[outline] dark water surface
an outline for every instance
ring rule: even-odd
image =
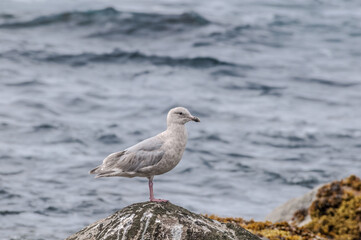
[[[316,185],[353,174],[361,175],[361,5],[360,1],[294,1],[238,0],[216,1],[99,1],[93,0],[35,1],[1,0],[0,8],[0,239],[62,239],[86,225],[106,216],[129,204],[148,200],[148,188],[146,179],[111,178],[94,180],[87,172],[100,163],[109,153],[121,150],[165,129],[165,117],[169,109],[175,106],[184,106],[201,119],[201,124],[188,123],[189,141],[182,161],[173,171],[155,178],[155,195],[196,212],[238,217],[261,219],[276,206],[293,197],[303,194]]]

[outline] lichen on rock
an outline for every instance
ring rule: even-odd
[[[268,240],[361,240],[361,179],[352,175],[340,181],[335,181],[316,188],[302,197],[292,200],[275,210],[268,218],[276,221],[259,222],[252,220],[247,221],[241,218],[222,218],[214,215],[208,216],[202,216],[170,203],[155,203],[149,202],[134,204],[125,208],[106,218],[90,225],[67,239],[68,240],[97,240],[102,239],[107,240],[120,239],[124,240],[133,239],[150,240],[148,239],[181,240],[185,239],[194,240],[215,240],[219,239],[258,240],[262,237]]]
[[[318,240],[316,239],[322,240],[326,239],[307,229],[294,226],[285,221],[281,222],[273,223],[269,221],[262,222],[258,222],[253,220],[248,221],[241,218],[223,218],[213,215],[207,216],[218,221],[226,223],[231,223],[239,225],[250,231],[256,235],[260,237],[264,237],[269,240]]]
[[[185,209],[169,203],[162,203],[146,202],[131,205],[123,209],[104,219],[98,221],[86,227],[77,233],[67,238],[67,240],[97,240],[101,239],[108,240],[134,240],[132,239],[149,240],[157,239],[164,240],[214,240],[259,240],[259,238],[241,227],[234,225],[229,225],[215,221],[203,216],[191,212]]]
[[[336,181],[326,185],[319,189],[316,200],[314,201],[309,209],[309,213],[312,220],[305,227],[315,232],[320,232],[321,234],[336,240],[361,240],[361,179],[353,175],[341,181]]]
[[[312,240],[316,239],[355,240],[361,240],[361,179],[352,174],[351,176],[340,181],[335,181],[316,188],[310,192],[299,198],[293,199],[273,211],[267,218],[275,220],[274,222],[269,221],[261,222],[243,220],[242,218],[221,218],[213,215],[208,217],[227,223],[231,222],[241,226],[249,230],[258,236],[265,237],[270,240]]]

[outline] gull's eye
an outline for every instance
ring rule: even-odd
[[[181,115],[184,113],[180,112],[178,113]]]

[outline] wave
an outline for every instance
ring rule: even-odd
[[[37,80],[30,80],[28,81],[24,81],[12,83],[5,83],[6,86],[15,87],[21,87],[34,86],[45,85],[45,84]]]
[[[285,175],[280,173],[267,170],[264,170],[264,174],[267,182],[282,182],[283,184],[290,185],[297,185],[309,188],[313,188],[314,186],[318,185],[320,181],[317,176],[312,175],[313,170],[309,171],[312,173],[302,172],[301,174],[295,175],[294,173]]]
[[[52,15],[38,17],[28,21],[5,23],[0,25],[0,28],[27,28],[40,27],[58,24],[65,24],[67,27],[72,26],[79,27],[98,26],[105,30],[91,34],[92,37],[100,36],[104,36],[122,33],[123,34],[130,34],[145,31],[149,32],[150,31],[162,32],[171,30],[176,31],[180,31],[186,28],[203,26],[210,23],[207,19],[194,12],[186,12],[182,14],[169,14],[147,13],[125,12],[120,12],[113,8],[109,7],[101,10],[79,11],[66,12]]]
[[[359,83],[353,82],[347,82],[341,83],[343,82],[337,82],[330,80],[318,78],[310,78],[298,77],[294,77],[294,80],[301,82],[312,83],[318,84],[325,85],[333,87],[351,87],[357,85],[359,85]]]
[[[230,142],[226,140],[221,138],[219,135],[215,134],[209,134],[202,136],[193,138],[192,140],[195,141],[212,141],[224,143],[228,144]]]
[[[55,129],[59,128],[54,125],[45,123],[43,124],[37,125],[33,127],[33,128],[35,132],[37,131],[48,130]]]
[[[349,106],[349,104],[348,103],[333,101],[328,100],[319,98],[308,97],[300,96],[295,96],[295,99],[299,99],[300,100],[309,102],[325,104],[331,106]],[[343,87],[345,87],[344,85]]]
[[[139,51],[130,52],[122,51],[117,49],[112,52],[99,54],[92,53],[72,54],[61,54],[49,53],[42,51],[33,51],[21,52],[14,50],[0,54],[0,57],[3,57],[13,59],[17,57],[24,57],[39,61],[51,62],[61,64],[67,64],[73,66],[83,66],[92,63],[124,63],[131,62],[142,63],[147,62],[156,65],[179,66],[195,68],[207,68],[219,66],[232,66],[236,68],[237,64],[223,61],[210,57],[197,57],[191,58],[181,57],[177,58],[168,56],[148,55],[138,52]]]
[[[15,18],[15,16],[11,14],[4,13],[0,13],[0,19],[11,19]]]
[[[0,27],[5,28],[25,28],[45,26],[47,25],[63,23],[72,23],[75,25],[89,25],[96,22],[97,18],[99,21],[97,22],[101,23],[101,16],[106,17],[109,21],[113,17],[119,13],[119,12],[112,8],[104,8],[106,9],[87,11],[81,12],[75,11],[71,12],[67,12],[51,15],[45,16],[41,16],[28,21],[15,22],[2,24]]]
[[[7,176],[16,175],[20,174],[24,172],[23,170],[19,170],[21,171],[6,172],[0,172],[0,175],[3,176]],[[1,191],[0,193],[1,195]]]
[[[85,146],[87,145],[81,140],[77,138],[71,137],[66,137],[64,138],[63,138],[53,141],[47,143],[52,144],[79,144]]]
[[[284,140],[290,142],[302,142],[317,141],[317,137],[313,134],[309,133],[305,134],[287,133],[281,132],[276,132],[268,133],[270,132],[266,132],[262,133],[259,133],[259,135],[265,137],[276,140],[278,139],[280,140]]]
[[[25,211],[14,211],[6,210],[2,210],[1,212],[0,210],[0,214],[1,216],[12,215],[17,215],[22,213]]]
[[[244,90],[259,91],[260,93],[260,95],[269,95],[280,96],[282,92],[282,91],[286,89],[286,87],[284,87],[272,86],[263,84],[248,82],[244,85],[239,85],[233,82],[229,83],[228,83],[222,87],[225,89],[230,90],[236,90],[236,91],[240,90]]]
[[[282,143],[264,142],[260,142],[254,141],[253,144],[258,145],[263,145],[272,147],[276,148],[291,149],[305,149],[305,148],[309,149],[324,148],[328,147],[328,145],[318,145],[310,143]]]
[[[240,158],[248,158],[253,159],[254,157],[250,155],[237,153],[227,153],[226,155],[230,157],[239,159]]]
[[[17,194],[14,194],[10,193],[4,189],[0,189],[0,197],[3,199],[10,199],[17,198],[21,198],[21,196]]]
[[[118,144],[122,142],[121,139],[120,140],[116,134],[104,134],[104,135],[99,136],[97,140],[105,144]]]

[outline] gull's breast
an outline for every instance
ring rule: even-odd
[[[162,174],[171,170],[179,163],[182,158],[186,145],[187,141],[187,137],[186,133],[184,134],[179,134],[173,137],[168,138],[167,142],[164,145],[165,154],[164,154],[163,158],[157,165],[157,171],[156,175]]]

